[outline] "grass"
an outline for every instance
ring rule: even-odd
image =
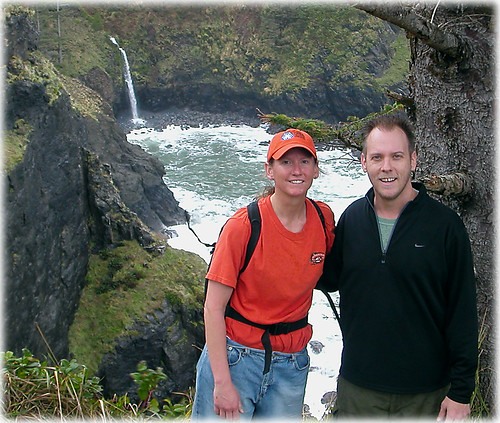
[[[64,88],[71,100],[72,108],[80,113],[84,116],[88,116],[97,121],[99,115],[112,115],[111,109],[108,105],[108,112],[105,107],[103,100],[99,95],[77,80],[78,79],[68,77],[61,74],[60,77]]]
[[[138,392],[142,392],[140,403],[131,403],[127,395],[105,399],[101,395],[102,388],[97,377],[89,377],[88,368],[74,360],[63,360],[59,363],[51,365],[34,357],[29,350],[25,349],[19,358],[9,350],[2,355],[2,370],[4,393],[2,405],[3,416],[10,418],[36,420],[48,420],[52,418],[64,419],[101,419],[105,420],[119,418],[124,420],[170,418],[186,419],[190,414],[192,402],[190,393],[184,393],[179,403],[174,403],[169,399],[163,401],[161,410],[156,400],[152,396],[152,392],[156,389],[158,381],[165,376],[160,369],[154,370],[148,369],[145,362],[138,364],[138,372],[130,374],[138,386]]]
[[[482,393],[481,389],[481,374],[488,369],[484,368],[482,362],[482,357],[484,350],[483,345],[488,333],[488,326],[486,323],[486,318],[489,310],[486,310],[480,325],[478,340],[478,363],[476,372],[475,389],[472,395],[471,404],[471,416],[474,418],[487,418],[491,416],[490,408],[484,398],[488,396],[491,387],[487,387],[486,392]]]
[[[50,366],[45,362],[41,362],[33,356],[28,350],[24,349],[22,357],[16,357],[10,350],[3,355],[3,372],[5,400],[4,404],[6,416],[21,417],[31,416],[35,418],[41,418],[52,415],[72,417],[82,417],[93,413],[97,407],[92,400],[101,390],[97,378],[88,378],[85,366],[80,365],[73,361],[63,360],[60,365]]]
[[[409,64],[410,57],[409,42],[404,32],[401,32],[390,46],[394,49],[394,54],[391,59],[389,67],[385,71],[382,77],[374,80],[380,87],[384,89],[398,83],[403,82],[404,76],[409,74]]]
[[[29,135],[33,128],[23,118],[14,123],[14,129],[5,132],[3,141],[4,167],[6,173],[8,173],[18,164],[23,160],[25,149],[29,142]]]
[[[76,6],[65,5],[57,12],[56,8],[40,4],[36,8],[35,20],[40,26],[40,43],[42,52],[50,57],[60,71],[66,75],[73,77],[86,73],[96,66],[102,69],[115,70],[109,65],[116,60],[118,64],[114,75],[117,79],[121,77],[120,54],[117,48],[112,45],[106,33],[96,26],[97,17],[92,21],[88,19],[89,15]],[[61,36],[58,35],[58,16]],[[59,46],[61,46],[61,62],[59,56]]]
[[[8,83],[12,83],[18,81],[28,81],[41,84],[45,86],[45,91],[49,98],[49,105],[59,98],[63,85],[61,80],[53,64],[40,53],[37,51],[31,53],[29,60],[23,61],[14,55],[9,61],[7,80]]]

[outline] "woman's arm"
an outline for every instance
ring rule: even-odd
[[[209,279],[204,309],[205,332],[207,348],[214,380],[214,412],[222,418],[233,419],[239,419],[239,413],[243,413],[239,394],[232,382],[227,359],[226,332],[225,319],[224,317],[226,306],[233,292],[233,288],[211,280]]]

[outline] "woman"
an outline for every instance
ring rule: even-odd
[[[197,366],[196,394],[193,406],[192,419],[220,417],[230,419],[247,418],[301,418],[302,408],[309,365],[309,358],[306,347],[312,335],[312,327],[307,322],[307,315],[311,304],[313,289],[322,273],[324,257],[333,243],[334,218],[331,209],[324,203],[317,203],[324,219],[324,225],[312,201],[306,198],[307,191],[319,174],[316,151],[312,138],[306,133],[293,128],[274,135],[269,146],[265,168],[267,178],[274,181],[274,193],[258,200],[258,206],[261,217],[261,232],[257,245],[245,270],[241,273],[251,229],[247,208],[239,209],[226,223],[217,243],[207,275],[208,282],[204,312],[206,344]],[[231,312],[228,317],[225,309],[229,303]]]

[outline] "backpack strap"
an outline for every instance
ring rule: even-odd
[[[340,325],[340,317],[338,313],[337,309],[330,295],[327,291],[327,290],[320,286],[320,284],[317,284],[316,289],[319,289],[326,297],[328,302],[334,313],[335,317],[339,323]],[[308,198],[317,210],[318,214],[323,225],[323,227],[325,234],[325,238],[326,236],[326,228],[325,219],[323,214],[318,204],[313,200]]]
[[[308,199],[312,204],[315,208],[318,214],[320,219],[325,233],[325,238],[326,236],[326,225],[324,216],[322,211],[317,203],[313,200],[309,198]]]
[[[247,267],[251,257],[255,249],[260,236],[261,228],[261,218],[260,211],[258,205],[258,201],[254,201],[247,206],[247,211],[251,226],[251,234],[248,242],[247,247],[244,264],[243,265],[239,272],[240,275]]]
[[[225,316],[257,328],[264,330],[261,340],[265,351],[265,362],[263,374],[269,373],[272,354],[272,348],[270,340],[270,335],[277,335],[289,333],[307,326],[308,322],[308,316],[293,322],[280,323],[265,325],[253,322],[247,319],[232,307],[229,301],[226,307]],[[246,269],[252,256],[258,242],[261,231],[261,217],[258,205],[258,201],[254,201],[247,206],[248,215],[251,226],[251,232],[246,251],[244,263],[239,272],[239,276]],[[322,223],[326,238],[326,228],[324,216],[318,204],[314,200],[309,199],[315,208]],[[326,296],[336,316],[338,321],[340,321],[334,303],[327,291],[321,290]],[[208,282],[208,278],[205,281],[205,297]]]
[[[260,329],[264,330],[261,341],[265,351],[265,362],[263,374],[269,373],[272,354],[272,346],[270,340],[270,335],[277,335],[289,333],[307,326],[308,322],[308,317],[306,316],[298,321],[265,325],[253,322],[243,316],[228,303],[226,309],[225,316]],[[247,246],[244,264],[239,273],[240,275],[247,267],[258,242],[261,230],[261,217],[258,205],[258,201],[254,201],[247,206],[247,211],[251,226],[251,234]]]

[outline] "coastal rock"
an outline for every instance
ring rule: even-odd
[[[79,77],[80,80],[87,86],[98,93],[108,104],[113,104],[113,102],[117,100],[117,97],[113,86],[113,82],[110,76],[103,70],[99,67],[95,66],[86,74]]]
[[[89,234],[87,223],[89,215],[82,167],[79,134],[84,131],[83,123],[71,110],[69,98],[64,94],[51,106],[42,84],[25,81],[8,85],[5,129],[14,128],[16,122],[23,120],[33,128],[21,162],[8,173],[5,207],[6,215],[6,251],[5,325],[6,347],[19,353],[24,346],[41,355],[47,354],[47,348],[39,332],[39,327],[56,356],[65,357],[68,351],[68,328],[78,304],[79,292],[83,285],[88,258]]]
[[[334,405],[335,401],[336,401],[337,393],[336,391],[329,391],[324,394],[321,400],[321,403],[326,405],[330,406]]]
[[[171,304],[168,300],[164,300],[160,308],[147,316],[147,322],[136,322],[131,328],[136,335],[119,339],[112,353],[106,355],[103,359],[97,375],[102,378],[104,396],[110,397],[114,394],[121,395],[127,393],[132,401],[138,401],[137,393],[137,386],[129,374],[137,370],[137,364],[142,360],[146,361],[148,368],[155,369],[160,366],[168,378],[160,382],[155,394],[158,399],[170,397],[173,392],[183,392],[193,385],[194,365],[197,361],[200,353],[199,346],[204,345],[204,334],[203,325],[198,323],[203,319],[202,308],[190,309],[184,306]]]
[[[157,158],[149,154],[138,146],[128,143],[126,135],[114,119],[102,117],[99,121],[91,120],[87,121],[87,138],[88,148],[98,156],[103,163],[109,164],[111,176],[118,190],[123,201],[131,211],[135,212],[144,223],[156,233],[166,233],[166,227],[186,222],[184,211],[178,206],[178,202],[163,181],[165,171],[163,166]]]
[[[110,174],[110,166],[102,163],[96,155],[85,149],[84,154],[84,161],[86,165],[86,173],[88,184],[89,209],[91,213],[90,226],[91,237],[97,251],[114,244],[118,241],[137,239],[141,246],[148,246],[155,242],[153,234],[143,223],[123,202]]]
[[[9,37],[7,45],[7,57],[15,56],[25,60],[28,58],[28,54],[38,49],[38,42],[39,34],[35,27],[34,22],[29,18],[27,14],[24,13],[11,15],[7,21],[7,33],[16,35],[13,37]]]
[[[203,111],[213,114],[221,113],[238,114],[245,119],[256,119],[260,110],[264,113],[270,113],[278,111],[289,116],[307,116],[311,119],[333,122],[345,121],[349,115],[363,116],[383,106],[387,101],[384,95],[368,87],[361,88],[354,86],[330,87],[320,82],[311,82],[307,88],[293,94],[283,94],[272,97],[262,96],[250,91],[242,92],[232,92],[225,95],[220,87],[203,85],[190,88],[186,86],[175,89],[153,89],[146,87],[136,86],[136,99],[144,110],[143,114],[147,116],[147,112],[158,113],[180,105],[189,108],[192,113]]]
[[[324,348],[324,344],[319,341],[311,340],[309,343],[313,353],[315,354],[319,354],[322,350]]]

